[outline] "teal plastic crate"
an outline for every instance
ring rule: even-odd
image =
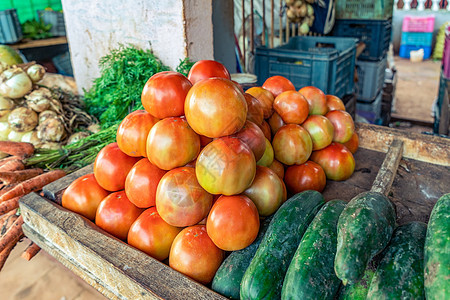
[[[15,9],[9,9],[0,11],[0,44],[12,44],[20,41],[23,37],[21,27],[18,18],[17,13]]]
[[[385,76],[385,72],[387,65],[387,58],[386,56],[379,61],[371,62],[373,61],[367,61],[357,60],[356,64],[356,68],[358,77],[358,82],[356,86],[357,100],[363,102],[370,102],[374,100],[377,96],[381,90],[383,86]]]
[[[336,19],[363,19],[380,20],[392,18],[393,14],[394,0],[337,0],[336,3]]]
[[[33,19],[37,19],[37,10],[43,10],[48,7],[56,11],[62,10],[62,5],[61,0],[0,0],[0,10],[11,9],[16,9],[19,19],[20,23],[23,23],[28,20]]]
[[[353,79],[354,75],[356,48],[357,39],[351,38],[321,37],[311,37],[292,37],[287,44],[276,48],[258,47],[255,53],[255,73],[258,79],[258,85],[262,85],[266,79],[272,76],[278,75],[286,77],[293,83],[297,90],[305,86],[314,86],[320,89],[327,94],[331,94],[341,97],[347,94],[353,93],[354,84]]]
[[[416,45],[428,46],[432,46],[433,37],[433,33],[431,32],[402,32],[401,39],[401,45],[413,45],[418,46]]]

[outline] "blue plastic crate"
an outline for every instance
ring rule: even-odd
[[[370,102],[362,102],[358,100],[357,99],[356,108],[356,114],[364,118],[369,122],[373,124],[377,124],[379,121],[381,117],[382,99],[382,92],[379,92],[374,101]]]
[[[20,24],[18,18],[17,13],[15,9],[9,9],[0,11],[0,44],[12,44],[17,42],[21,40],[23,36]]]
[[[385,75],[385,70],[387,66],[387,57],[384,57],[382,60],[373,62],[371,61],[365,61],[357,60],[356,64],[356,68],[358,77],[358,82],[356,86],[357,98],[358,101],[368,102],[372,102],[377,96],[381,90],[383,86]]]
[[[427,46],[405,45],[401,45],[400,47],[399,56],[403,58],[410,58],[410,51],[415,51],[420,49],[424,49],[424,55],[423,59],[428,59],[431,55],[431,46]]]
[[[384,20],[364,20],[342,19],[337,19],[333,31],[333,36],[358,38],[360,42],[362,42],[367,46],[358,58],[364,60],[379,61],[385,56],[388,50],[391,38],[392,24],[392,19]]]
[[[307,86],[314,86],[320,89],[327,94],[332,94],[340,97],[352,93],[354,84],[353,80],[355,64],[356,46],[356,39],[350,38],[320,37],[309,37],[292,37],[287,44],[276,48],[258,47],[255,53],[255,73],[258,79],[258,85],[262,85],[267,78],[277,75],[283,76],[289,79],[297,89]]]
[[[72,76],[73,78],[73,71],[71,61],[70,52],[68,51],[61,54],[54,57],[53,57],[52,61],[59,74],[61,74],[67,76]]]
[[[433,37],[433,33],[431,32],[402,32],[401,41],[401,45],[413,45],[432,46]]]

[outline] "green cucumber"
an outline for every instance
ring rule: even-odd
[[[282,288],[281,299],[333,299],[339,288],[341,282],[335,274],[333,266],[334,262],[334,257],[336,252],[337,224],[339,216],[345,207],[347,202],[340,200],[333,200],[328,202],[322,207],[313,220],[306,231],[292,259],[285,277]]]
[[[427,225],[421,222],[413,222],[397,227],[388,246],[382,253],[382,258],[376,270],[368,291],[367,299],[424,299],[424,278],[423,269],[424,247]]]
[[[424,285],[426,298],[431,300],[436,299],[450,299],[450,193],[441,197],[437,202],[432,210],[428,224],[424,250]]]
[[[249,246],[241,250],[232,252],[223,262],[217,271],[212,282],[212,289],[226,297],[233,299],[240,299],[240,285],[243,276],[256,252],[267,229],[272,217],[268,217],[261,222],[259,233],[254,242]]]
[[[347,284],[346,286],[342,285],[338,294],[337,300],[365,300],[369,289],[369,286],[375,272],[372,268],[367,268],[364,273],[363,277],[355,284]]]
[[[395,225],[395,210],[389,199],[381,193],[373,192],[366,192],[358,195],[351,200],[341,214],[338,221],[338,227],[337,248],[334,267],[337,277],[341,279],[344,285],[356,283],[361,279],[369,261],[386,247],[392,235]]]
[[[306,229],[316,214],[324,203],[323,197],[319,192],[313,191],[305,191],[295,195],[286,201],[278,210],[275,214],[264,237],[242,279],[240,294],[241,299],[280,299],[283,280],[292,258],[299,244]]]

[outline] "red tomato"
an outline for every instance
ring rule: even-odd
[[[274,159],[272,163],[269,167],[270,169],[276,173],[281,180],[283,180],[285,171],[284,172],[284,168],[283,164],[278,161]]]
[[[268,119],[268,123],[270,127],[272,135],[275,135],[276,133],[282,126],[286,125],[286,124],[281,117],[277,112],[274,112],[270,118]]]
[[[260,224],[258,211],[254,203],[248,197],[241,195],[235,195],[233,196],[221,196],[212,207],[207,219],[206,226],[208,235],[217,247],[223,250],[230,251],[234,251],[242,249],[248,246],[254,241],[258,234]]]
[[[170,252],[169,259],[169,266],[179,272],[203,284],[207,284],[211,282],[217,270],[220,266],[224,258],[224,251],[218,248],[209,237],[205,225],[195,225],[184,229],[178,234],[173,242]]]
[[[138,110],[131,113],[125,117],[118,127],[116,139],[119,147],[124,153],[130,156],[138,157],[147,156],[146,151],[146,143],[148,134],[150,130],[159,120],[144,110]]]
[[[224,137],[215,140],[206,146],[201,152],[198,157],[195,169],[198,181],[205,190],[212,194],[234,195],[242,192],[252,183],[256,170],[256,163],[252,150],[243,142],[239,138]]]
[[[62,198],[62,206],[91,220],[94,220],[97,208],[99,204],[109,193],[98,184],[93,173],[75,179],[67,188],[64,192]]]
[[[110,194],[101,201],[96,212],[95,222],[97,226],[114,236],[122,240],[126,240],[130,228],[133,223],[144,210],[137,207],[129,201],[124,191],[118,191]]]
[[[353,156],[351,152],[343,145],[339,143],[332,142],[329,146],[323,149],[313,152],[310,159],[320,165],[323,169],[326,175],[327,179],[338,181],[346,180],[353,174],[355,167],[355,161]]]
[[[128,156],[120,150],[117,143],[111,143],[99,151],[94,163],[94,172],[95,178],[100,186],[109,191],[118,191],[124,189],[127,175],[136,162],[141,158]]]
[[[326,100],[327,106],[329,111],[340,110],[346,111],[345,110],[345,106],[343,102],[339,97],[332,95],[326,95]]]
[[[273,106],[274,97],[271,92],[261,87],[252,87],[246,91],[246,93],[251,95],[256,99],[258,100],[262,107],[264,120],[265,119],[269,118],[272,114],[273,113],[273,109],[272,104]]]
[[[258,161],[263,155],[265,151],[266,147],[266,139],[263,132],[257,125],[250,121],[246,121],[244,127],[238,132],[232,136],[238,138],[248,145],[252,151],[255,157],[255,160]]]
[[[310,136],[306,130],[299,125],[293,124],[289,124],[280,128],[274,137],[272,142],[275,158],[282,163],[286,165],[301,164],[307,161],[312,151],[312,141]]]
[[[333,141],[335,142],[344,143],[350,140],[355,130],[355,126],[352,118],[350,114],[344,111],[340,110],[334,110],[336,111],[331,111],[326,114],[325,117],[330,120],[333,125],[334,129]]]
[[[270,169],[266,167],[261,166],[257,166],[256,176],[252,184],[249,188],[244,191],[244,195],[248,196],[255,204],[258,210],[260,216],[268,216],[272,214],[280,207],[283,202],[283,195],[284,193],[283,188],[282,181],[275,172]]]
[[[188,78],[193,85],[202,80],[210,78],[217,77],[223,78],[231,80],[229,72],[224,65],[219,62],[212,60],[200,60],[195,63],[189,71]]]
[[[221,78],[211,78],[199,82],[193,86],[186,97],[185,106],[185,110],[186,118],[193,130],[197,133],[211,138],[215,138],[233,134],[242,128],[246,120],[248,108],[244,96],[235,85],[229,80]]]
[[[302,94],[296,91],[285,91],[276,97],[273,104],[274,109],[280,116],[285,123],[292,124],[301,124],[305,121],[308,116],[309,112],[309,105],[307,101]]]
[[[192,85],[190,81],[183,75],[179,73],[171,71],[164,71],[166,72],[161,72],[154,75],[145,83],[141,97],[142,104],[146,111],[155,117],[161,119],[168,117],[175,117],[184,115],[184,106],[185,98]]]
[[[247,120],[253,122],[257,125],[260,126],[264,120],[264,116],[262,104],[254,97],[248,93],[244,93],[244,96],[247,103],[248,109],[247,116]]]
[[[200,138],[190,127],[188,123],[184,118],[174,117],[164,119],[155,124],[150,131],[147,140],[147,146],[146,150],[148,159],[157,167],[164,170],[170,170],[177,167],[183,166],[197,157],[200,151]]]
[[[271,128],[268,122],[264,121],[263,121],[260,127],[264,134],[267,140],[269,140],[269,143],[272,139],[271,130]]]
[[[260,160],[257,161],[257,165],[268,167],[271,165],[274,159],[274,153],[272,145],[269,140],[265,139],[265,151],[263,155]]]
[[[326,177],[324,172],[321,166],[311,161],[307,161],[306,163],[299,165],[295,165],[288,167],[286,171],[284,180],[289,191],[294,194],[307,190],[315,190],[321,193],[325,187],[326,183]]]
[[[147,208],[155,205],[156,201],[156,192],[158,184],[160,180],[166,172],[153,165],[147,158],[143,158],[135,164],[128,174],[125,184],[125,191],[129,200],[135,205],[140,208]]]
[[[205,191],[198,182],[196,177],[194,168],[186,167],[180,167],[172,170],[166,173],[161,179],[156,192],[156,207],[161,217],[169,224],[173,226],[182,227],[193,225],[197,223],[207,216],[212,204],[212,195]]]
[[[312,140],[313,146],[313,150],[319,150],[324,148],[328,146],[332,142],[334,133],[334,128],[332,123],[325,117],[321,115],[310,115],[302,125],[308,132]]]
[[[238,88],[241,92],[243,95],[244,93],[244,89],[243,91],[242,85],[237,82],[233,80],[231,80]]]
[[[327,113],[328,109],[325,94],[319,89],[310,85],[299,90],[300,93],[305,97],[309,104],[309,114],[312,115],[324,115]]]
[[[352,136],[349,141],[348,141],[342,144],[345,146],[349,149],[352,154],[354,154],[357,150],[359,146],[359,138],[356,132],[354,132]]]
[[[280,76],[272,76],[265,81],[262,87],[268,90],[273,94],[274,98],[275,98],[280,94],[283,92],[288,91],[296,91],[295,87],[290,80],[284,77]]]
[[[174,239],[182,229],[168,224],[160,217],[155,207],[151,207],[143,212],[130,227],[127,240],[128,244],[146,253],[156,259],[161,261],[169,257],[169,252]]]

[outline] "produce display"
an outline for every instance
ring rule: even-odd
[[[313,294],[319,299],[349,298],[353,294],[374,295],[396,293],[387,283],[391,277],[406,279],[395,290],[413,286],[420,292],[426,291],[420,281],[420,238],[410,239],[425,228],[422,224],[404,225],[396,229],[394,206],[386,196],[373,192],[362,193],[347,204],[340,200],[325,201],[322,193],[328,180],[343,181],[351,177],[355,169],[354,154],[358,147],[358,138],[353,121],[339,98],[326,94],[314,87],[305,87],[297,92],[289,80],[280,76],[271,77],[260,87],[254,87],[244,92],[240,86],[232,81],[226,68],[214,61],[203,60],[194,64],[186,76],[167,70],[151,75],[141,84],[140,105],[135,102],[121,120],[111,118],[106,139],[95,144],[94,171],[72,182],[62,195],[62,206],[91,220],[101,229],[183,274],[225,296],[235,299],[290,299]],[[440,203],[434,216],[436,234],[445,223],[439,217]],[[370,277],[368,265],[374,262],[376,256],[381,259],[375,262],[374,275]],[[442,248],[442,241],[430,239],[429,246]],[[388,268],[403,259],[408,260],[402,268]],[[445,264],[438,276],[433,285],[444,279]],[[67,155],[75,155],[80,140]],[[62,162],[59,154],[52,157],[54,163]],[[82,141],[89,147],[91,135]],[[409,273],[407,269],[412,260],[416,262]],[[427,254],[426,247],[424,253],[426,270]]]
[[[288,19],[291,23],[300,23],[299,31],[303,34],[307,34],[312,26],[315,18],[314,13],[314,9],[312,5],[315,1],[313,0],[285,0],[287,8],[286,15]]]

